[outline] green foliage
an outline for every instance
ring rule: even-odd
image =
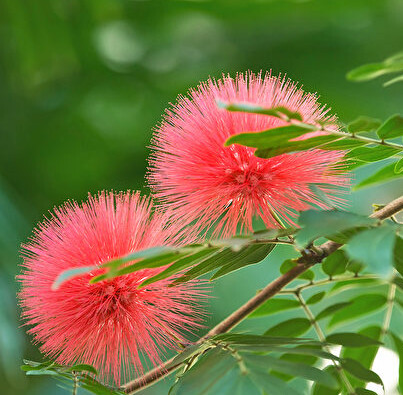
[[[111,388],[101,384],[92,376],[97,376],[97,371],[93,366],[85,364],[78,364],[71,366],[63,366],[51,361],[43,362],[41,363],[27,360],[23,360],[25,364],[20,367],[28,375],[48,375],[61,382],[65,385],[76,391],[78,388],[82,388],[94,394],[101,395],[123,395],[124,393],[116,389]]]
[[[393,73],[403,72],[403,52],[400,52],[386,59],[382,62],[378,63],[373,63],[364,65],[350,71],[347,75],[347,79],[354,81],[366,81],[374,79],[381,76]],[[403,80],[403,75],[399,75],[399,76],[389,80],[383,84],[384,86],[388,86]]]
[[[396,238],[397,227],[388,224],[384,224],[381,226],[363,231],[352,237],[346,247],[346,250],[351,259],[354,259],[367,264],[370,270],[373,272],[387,277],[392,273],[394,262],[394,249]]]

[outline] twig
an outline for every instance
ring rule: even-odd
[[[327,241],[316,250],[310,251],[296,261],[299,263],[289,271],[270,283],[255,296],[213,328],[204,336],[195,343],[200,344],[206,340],[214,336],[228,331],[237,325],[259,306],[272,297],[281,291],[281,289],[315,264],[320,262],[326,257],[343,245],[332,241]],[[182,363],[174,363],[174,358],[171,359],[151,370],[142,376],[134,380],[127,383],[123,386],[125,393],[131,394],[152,384],[167,375],[176,370]],[[397,213],[403,209],[403,196],[401,196],[374,213],[369,217],[382,220],[391,216]]]
[[[326,344],[326,338],[318,322],[302,296],[300,291],[295,291],[294,295],[299,302],[305,314],[311,323],[319,339],[322,344],[322,348],[330,354],[332,354],[330,348]],[[342,368],[338,365],[333,358],[332,361],[340,378],[346,386],[347,390],[350,395],[354,395],[355,393],[354,389],[351,384]]]

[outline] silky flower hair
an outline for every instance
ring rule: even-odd
[[[168,348],[178,349],[178,343],[185,342],[184,332],[192,332],[199,327],[202,314],[197,302],[205,297],[205,290],[194,282],[168,288],[169,278],[138,289],[139,284],[163,269],[146,269],[113,279],[89,285],[90,278],[101,273],[100,269],[63,283],[58,290],[51,290],[52,284],[61,272],[68,269],[101,264],[134,251],[162,245],[180,244],[180,225],[168,224],[165,215],[157,212],[151,215],[152,205],[149,199],[140,197],[138,193],[127,192],[116,195],[112,193],[101,193],[81,205],[71,202],[55,209],[53,216],[39,225],[29,243],[23,246],[24,252],[23,272],[19,277],[22,287],[20,298],[24,318],[36,343],[41,343],[41,351],[60,364],[86,363],[94,366],[100,371],[100,378],[106,382],[112,381],[116,384],[131,377],[132,373],[140,374],[144,371],[140,360],[145,357],[154,365],[160,363],[160,352]]]
[[[239,231],[252,231],[252,217],[261,217],[266,227],[280,227],[278,217],[292,225],[297,211],[305,210],[314,205],[324,208],[329,207],[313,191],[309,184],[317,184],[333,203],[340,203],[339,188],[349,183],[340,171],[341,152],[334,151],[314,150],[281,155],[267,159],[254,157],[254,149],[238,145],[224,146],[224,142],[231,136],[243,132],[257,132],[286,125],[286,121],[270,116],[228,111],[217,107],[217,101],[232,103],[248,103],[265,107],[284,106],[290,110],[300,112],[304,121],[309,123],[325,121],[336,130],[335,118],[328,115],[328,110],[318,104],[316,96],[305,92],[289,80],[267,74],[263,77],[250,72],[245,75],[239,73],[234,80],[228,76],[216,81],[211,79],[190,91],[188,96],[180,96],[176,104],[168,110],[162,124],[155,129],[148,179],[150,186],[158,200],[173,212],[173,217],[189,223],[194,222],[200,230],[206,230],[214,225],[214,235],[229,236]],[[309,137],[324,133],[312,132]]]

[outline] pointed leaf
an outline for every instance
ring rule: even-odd
[[[392,226],[388,226],[384,225],[376,228],[365,230],[352,237],[346,246],[346,250],[350,258],[361,262],[367,265],[371,271],[386,277],[390,275],[393,269],[393,259],[396,229]]]
[[[351,299],[352,304],[346,307],[342,310],[335,313],[330,321],[329,326],[330,327],[355,319],[358,317],[369,314],[383,307],[386,303],[386,299],[385,295],[379,294],[365,294]]]
[[[341,345],[345,347],[364,347],[376,345],[381,345],[382,343],[376,340],[371,337],[366,336],[362,334],[345,332],[335,333],[327,336],[326,341],[330,343],[337,344]]]
[[[264,334],[266,336],[280,336],[293,337],[297,337],[305,333],[310,329],[311,325],[310,321],[305,318],[294,318],[280,323],[267,330]]]
[[[355,190],[368,186],[395,179],[402,178],[403,174],[399,173],[399,174],[395,173],[395,163],[392,163],[384,167],[374,174],[365,179],[353,188]]]
[[[290,310],[288,309],[298,308],[300,305],[298,301],[293,299],[275,298],[268,300],[257,309],[251,313],[248,317],[253,318],[261,317],[276,313],[281,311]]]
[[[381,125],[377,131],[378,137],[384,140],[402,136],[403,136],[403,117],[397,114],[395,115],[394,115],[388,119]]]
[[[334,304],[330,306],[329,306],[320,312],[316,317],[316,319],[317,321],[327,317],[331,315],[337,311],[342,309],[351,304],[353,302],[342,302]]]

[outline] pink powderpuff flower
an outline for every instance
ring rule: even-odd
[[[254,156],[255,149],[238,145],[224,146],[224,142],[231,136],[243,132],[256,132],[287,125],[286,121],[270,116],[228,111],[218,108],[217,101],[229,103],[246,103],[266,107],[283,106],[293,111],[298,111],[305,122],[327,121],[337,130],[334,117],[328,115],[328,110],[318,104],[316,96],[305,92],[289,80],[267,74],[263,77],[250,72],[245,75],[239,73],[234,80],[228,76],[216,81],[211,79],[192,89],[186,97],[180,96],[176,104],[168,110],[162,123],[155,130],[148,180],[157,199],[173,211],[173,216],[189,223],[196,221],[198,228],[204,231],[215,225],[214,235],[229,236],[239,231],[252,231],[252,219],[256,216],[261,218],[268,228],[279,227],[278,216],[290,224],[294,224],[293,218],[297,215],[296,211],[305,210],[315,204],[323,208],[328,207],[311,189],[309,184],[316,184],[335,203],[342,201],[338,196],[340,186],[348,185],[348,179],[342,175],[340,161],[344,154],[338,151],[311,150],[263,159]],[[309,138],[323,133],[311,132]]]
[[[162,245],[178,244],[180,237],[174,235],[181,233],[179,225],[169,224],[164,214],[157,212],[151,215],[152,205],[149,199],[140,197],[139,193],[128,192],[115,195],[111,193],[102,193],[79,206],[76,202],[70,202],[56,209],[52,217],[40,224],[30,242],[23,246],[24,254],[23,271],[19,278],[22,284],[22,289],[19,295],[22,307],[22,316],[32,328],[28,331],[33,335],[35,343],[41,343],[41,351],[60,364],[86,363],[94,366],[99,370],[101,379],[107,382],[112,380],[119,385],[122,379],[126,381],[133,372],[140,374],[144,371],[140,360],[145,357],[154,365],[160,363],[160,351],[169,348],[177,349],[180,342],[186,342],[183,332],[193,332],[200,324],[202,312],[196,301],[205,298],[205,289],[193,282],[189,282],[173,287],[167,287],[172,279],[162,280],[141,288],[137,286],[163,269],[146,269],[99,283],[89,284],[91,278],[101,273],[101,269],[73,279],[62,284],[58,290],[51,290],[52,284],[60,273],[67,269],[101,264],[134,251]]]

